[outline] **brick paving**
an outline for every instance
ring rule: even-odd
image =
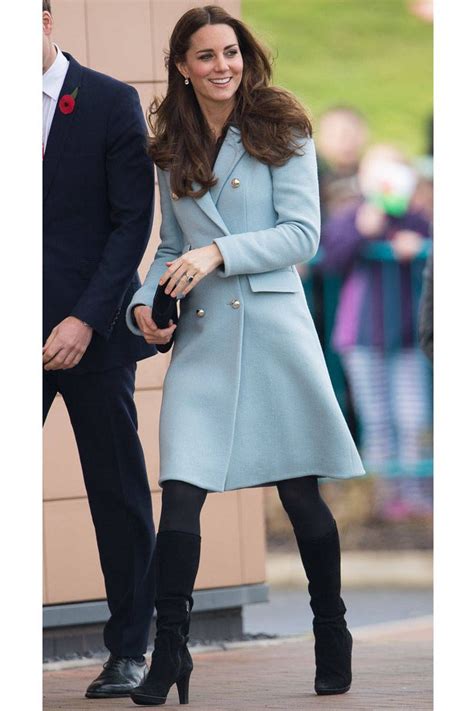
[[[433,708],[432,691],[432,627],[430,619],[424,619],[357,629],[354,633],[353,685],[349,694],[329,697],[317,697],[312,690],[314,671],[312,641],[310,637],[279,640],[264,644],[233,646],[225,650],[199,652],[194,655],[195,666],[190,685],[190,710],[195,711],[262,711],[266,709],[301,711],[308,709],[323,709],[327,711],[381,711],[385,709],[416,711]],[[44,711],[105,711],[119,711],[138,708],[129,699],[107,700],[88,700],[83,697],[86,686],[100,670],[99,665],[44,672]],[[172,687],[166,705],[167,709],[179,709],[176,687]]]

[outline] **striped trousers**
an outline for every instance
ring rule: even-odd
[[[356,346],[341,354],[342,363],[348,379],[355,410],[361,429],[361,455],[367,471],[394,477],[432,476],[432,416],[430,367],[424,355],[417,348],[408,348],[389,353],[370,347]]]

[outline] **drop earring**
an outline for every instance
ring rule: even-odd
[[[189,85],[190,83],[190,82],[189,78],[186,77],[184,81],[185,85]]]

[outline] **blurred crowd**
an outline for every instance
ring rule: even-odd
[[[432,515],[432,232],[433,202],[432,164],[432,119],[427,120],[425,154],[416,158],[408,157],[396,145],[371,143],[368,122],[358,110],[345,106],[334,106],[320,116],[316,124],[315,139],[318,154],[322,219],[321,246],[315,259],[299,267],[309,306],[321,339],[336,393],[359,447],[367,472],[376,475],[375,517],[391,521]]]

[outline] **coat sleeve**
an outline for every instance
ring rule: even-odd
[[[183,235],[180,227],[173,212],[169,189],[164,171],[158,169],[158,178],[160,197],[161,214],[160,241],[154,260],[150,267],[142,287],[135,293],[127,309],[126,316],[127,325],[132,332],[137,335],[142,335],[133,317],[133,308],[140,304],[152,306],[155,292],[160,278],[167,269],[166,262],[172,261],[181,255],[183,251]]]
[[[154,195],[154,183],[153,164],[146,152],[146,126],[136,90],[126,85],[122,85],[116,97],[109,116],[107,130],[106,164],[107,186],[112,228],[101,257],[99,264],[86,289],[72,311],[72,315],[87,323],[106,339],[110,336],[124,297],[143,255],[150,236],[153,217]]]
[[[217,272],[221,277],[265,272],[283,268],[308,260],[314,256],[318,248],[320,233],[320,215],[318,177],[315,148],[312,138],[306,138],[301,146],[301,155],[294,155],[283,166],[271,167],[273,190],[273,204],[277,217],[275,228],[229,235],[214,240],[222,255],[224,262],[222,266]]]

